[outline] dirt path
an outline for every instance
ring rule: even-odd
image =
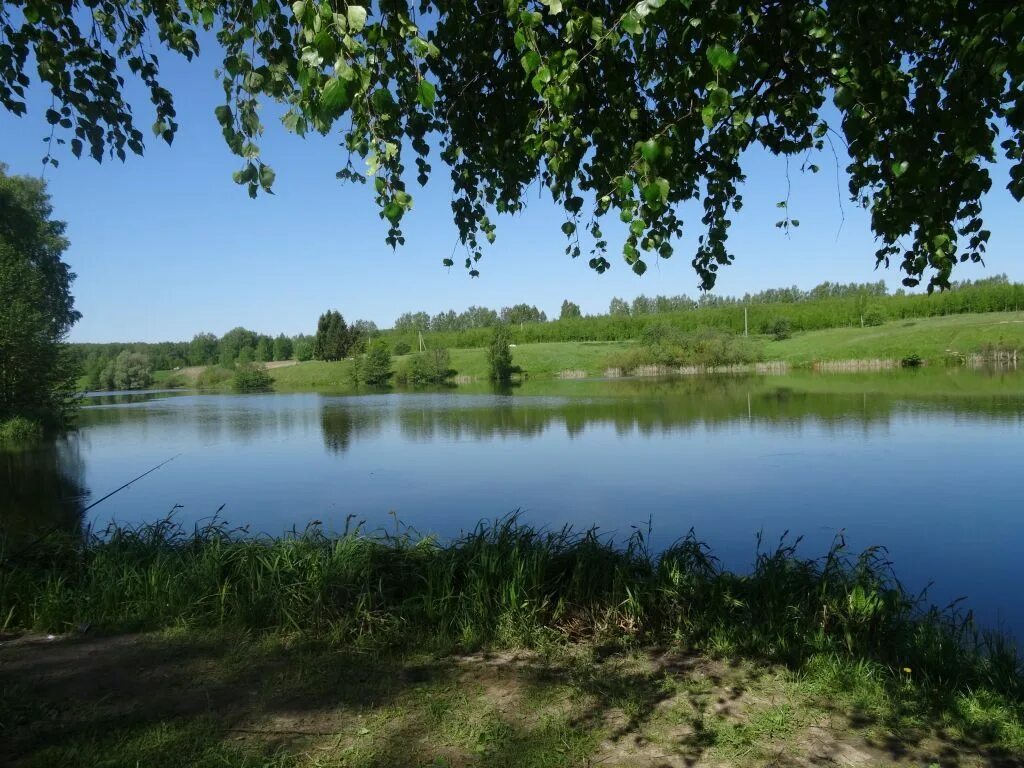
[[[662,653],[594,655],[592,648],[547,657],[532,653],[382,659],[321,644],[276,638],[145,634],[67,639],[30,636],[0,642],[0,766],[615,766],[637,768],[717,768],[727,766],[916,766],[1020,768],[1024,762],[1011,755],[994,756],[927,730],[894,732],[868,712],[836,711],[826,697],[811,699],[785,671]]]

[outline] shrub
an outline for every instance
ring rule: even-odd
[[[410,344],[404,341],[399,341],[394,345],[393,352],[394,356],[402,356],[406,355],[410,353],[412,348]]]
[[[305,362],[313,359],[313,343],[308,340],[303,340],[298,342],[294,346],[294,351],[295,359],[300,362]]]
[[[640,344],[611,356],[606,362],[607,366],[621,369],[626,372],[634,371],[638,368],[651,365],[664,367],[693,366],[709,367],[751,363],[761,359],[761,353],[756,343],[742,337],[709,328],[688,333],[679,331],[667,325],[657,325],[646,329]]]
[[[239,365],[234,374],[232,381],[232,389],[237,392],[244,393],[271,391],[273,384],[273,380],[264,366],[256,364]]]
[[[196,383],[197,387],[201,389],[209,389],[220,388],[227,382],[233,378],[233,371],[221,366],[209,366],[199,373]]]
[[[863,325],[873,327],[882,325],[886,322],[887,318],[883,310],[879,307],[875,306],[876,307],[871,307],[863,314]]]
[[[42,427],[39,422],[20,416],[16,416],[0,423],[0,443],[13,444],[18,444],[34,442],[42,437]]]
[[[410,386],[425,386],[443,384],[454,376],[456,372],[450,368],[450,355],[447,349],[433,349],[414,355],[400,374],[401,382]]]
[[[902,358],[900,362],[902,367],[918,367],[924,364],[924,360],[917,354],[915,353]]]
[[[788,318],[780,317],[769,322],[767,331],[776,341],[780,341],[788,339],[792,336],[792,325]]]

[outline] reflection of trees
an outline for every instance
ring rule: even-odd
[[[375,407],[365,407],[325,403],[320,413],[321,427],[325,447],[332,453],[345,453],[355,438],[377,433],[382,429],[387,411],[381,408]]]
[[[554,397],[518,397],[440,405],[432,404],[421,406],[402,400],[388,418],[396,418],[404,438],[415,440],[448,439],[484,439],[509,435],[536,437],[553,427],[562,425],[570,436],[577,436],[590,427],[600,426],[612,428],[616,433],[665,434],[701,428],[712,430],[728,428],[743,422],[774,431],[792,433],[811,428],[835,432],[888,426],[893,418],[905,414],[945,415],[950,413],[986,419],[1022,419],[1020,399],[930,397],[911,399],[876,393],[813,393],[775,385],[769,380],[726,380],[704,379],[699,381],[606,383],[605,396],[564,398]]]
[[[25,451],[0,451],[0,531],[16,549],[34,537],[59,528],[73,534],[81,528],[84,502],[84,465],[79,449],[76,436],[72,435]]]

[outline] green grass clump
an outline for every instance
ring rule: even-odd
[[[264,366],[257,364],[240,365],[234,373],[232,380],[232,388],[235,392],[243,393],[267,392],[273,390],[273,380]]]
[[[42,425],[37,421],[20,416],[16,416],[0,423],[0,444],[19,445],[33,442],[39,440],[43,434]]]

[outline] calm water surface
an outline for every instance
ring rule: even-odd
[[[520,510],[525,521],[548,526],[597,527],[620,538],[651,524],[654,548],[664,547],[693,527],[729,568],[749,567],[760,530],[772,544],[786,531],[804,536],[803,552],[819,554],[841,530],[854,548],[885,544],[903,582],[921,588],[933,580],[931,599],[942,603],[965,594],[984,622],[1024,635],[1024,376],[929,371],[883,375],[552,383],[531,385],[507,394],[454,392],[347,397],[308,393],[235,396],[162,393],[90,398],[74,435],[32,453],[0,454],[0,525],[23,535],[45,526],[82,524],[81,508],[171,456],[178,458],[86,513],[86,524],[151,521],[171,513],[189,526],[214,514],[254,532],[277,534],[319,519],[330,530],[343,530],[349,515],[372,526],[394,527],[396,518],[422,532],[451,536],[481,520]]]

